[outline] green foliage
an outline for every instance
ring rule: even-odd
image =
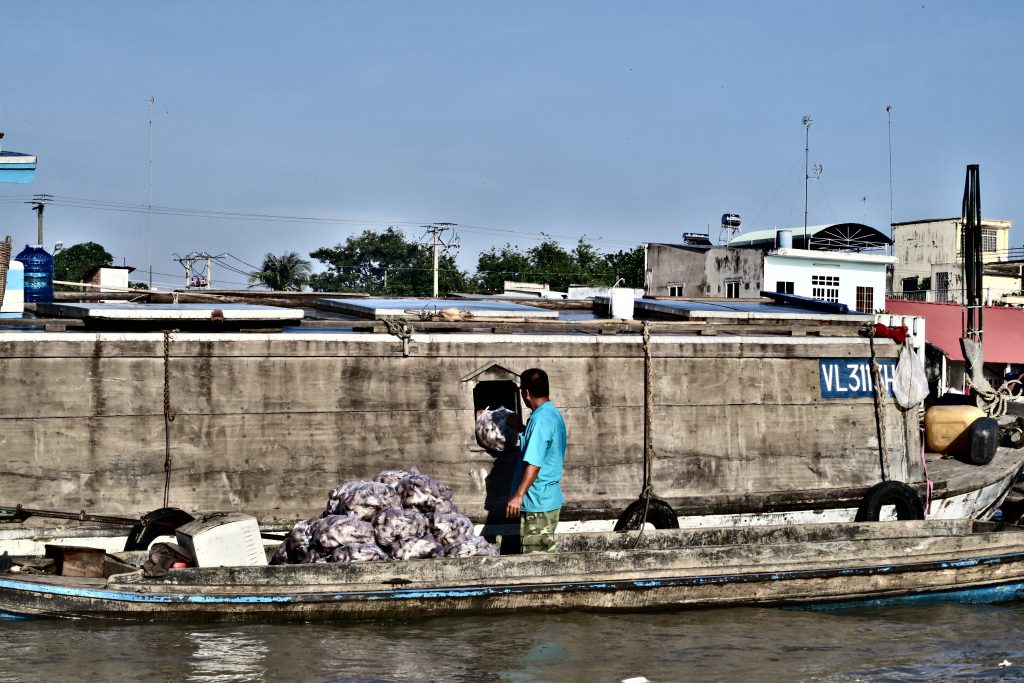
[[[250,287],[262,285],[273,291],[301,291],[311,277],[311,265],[309,261],[301,258],[297,252],[287,252],[279,256],[270,253],[266,253],[260,270],[249,275]]]
[[[505,280],[548,284],[555,291],[566,291],[570,284],[610,286],[623,277],[625,287],[642,287],[644,282],[644,247],[603,255],[583,237],[571,251],[564,250],[554,239],[547,238],[540,244],[525,251],[509,244],[479,254],[475,276],[471,278],[459,270],[452,256],[442,254],[439,264],[439,289],[441,294],[453,291],[487,293],[502,293]],[[333,247],[323,247],[310,253],[311,257],[325,264],[326,271],[311,276],[309,283],[314,291],[353,291],[385,296],[430,296],[432,292],[432,251],[409,239],[398,229],[391,227],[384,231],[366,230]]]
[[[367,230],[333,247],[324,247],[311,252],[310,256],[326,265],[327,271],[312,276],[310,284],[314,291],[355,291],[378,295],[397,296],[431,296],[433,292],[433,251],[407,238],[393,226],[382,232]],[[466,275],[458,269],[451,254],[439,257],[439,294],[454,291],[466,291],[469,287]]]
[[[500,293],[506,280],[546,283],[555,291],[567,291],[569,285],[611,286],[621,277],[627,287],[643,287],[644,246],[640,246],[628,251],[620,251],[614,254],[602,255],[583,237],[572,251],[567,251],[551,238],[523,253],[508,243],[500,251],[493,248],[481,254],[478,261],[476,278],[479,291],[487,293]]]
[[[57,252],[54,258],[54,279],[73,282],[82,282],[89,271],[95,267],[110,266],[113,262],[113,257],[102,245],[92,242],[77,244]],[[80,291],[79,288],[58,285],[54,288],[64,291]]]

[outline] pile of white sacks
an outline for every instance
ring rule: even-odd
[[[347,481],[331,490],[326,508],[321,517],[300,521],[295,525],[272,559],[272,564],[286,564],[332,562],[359,562],[487,555],[497,555],[497,549],[481,537],[474,534],[472,521],[457,511],[450,487],[423,474],[414,467],[407,470],[383,471],[372,481]]]

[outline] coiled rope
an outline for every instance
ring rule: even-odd
[[[384,325],[388,333],[398,338],[402,343],[402,351],[404,357],[409,357],[410,353],[410,342],[412,335],[413,329],[405,320],[392,317],[380,317],[379,319]]]
[[[1020,380],[1016,379],[1004,382],[998,389],[987,389],[976,386],[971,380],[969,374],[964,374],[966,386],[974,390],[982,399],[985,405],[982,407],[986,414],[993,418],[1003,417],[1007,412],[1009,402],[1024,394],[1024,386]]]

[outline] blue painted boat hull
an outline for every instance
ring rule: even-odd
[[[539,610],[656,610],[745,605],[772,605],[817,609],[937,602],[996,603],[1020,599],[1024,591],[1024,530],[954,520],[694,530],[669,530],[622,534],[577,534],[560,537],[564,553],[349,564],[314,564],[262,567],[192,568],[172,571],[165,579],[146,579],[140,571],[112,575],[106,579],[82,579],[73,577],[0,575],[0,610],[10,615],[145,620],[261,621],[272,620],[383,620],[459,614],[487,614]]]

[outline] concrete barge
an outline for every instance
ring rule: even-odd
[[[460,508],[487,531],[507,524],[503,511],[517,452],[487,452],[474,438],[475,417],[482,408],[503,405],[519,412],[518,373],[534,365],[548,370],[553,400],[565,416],[569,436],[562,531],[607,530],[644,487],[646,415],[649,419],[651,485],[685,527],[853,520],[872,488],[884,481],[903,481],[925,498],[927,478],[932,479],[931,517],[984,518],[998,506],[1024,461],[1023,452],[1002,447],[991,464],[977,466],[932,454],[922,457],[917,410],[902,411],[887,391],[874,396],[871,378],[873,361],[888,389],[899,348],[892,340],[861,336],[867,316],[734,316],[652,321],[645,336],[639,322],[481,319],[459,322],[352,320],[319,323],[334,329],[299,327],[273,332],[0,332],[0,503],[135,516],[161,506],[166,492],[170,504],[195,513],[241,509],[269,524],[289,524],[320,512],[328,490],[339,481],[371,478],[380,470],[413,465],[452,486]]]

